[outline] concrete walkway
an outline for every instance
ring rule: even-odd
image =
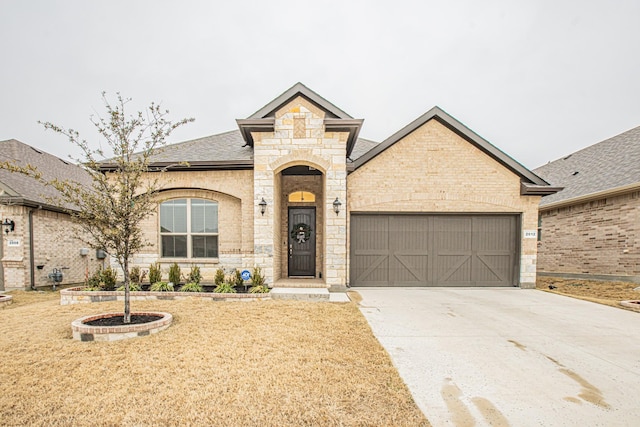
[[[379,340],[389,353],[400,374],[409,387],[417,403],[434,426],[640,426],[640,313],[633,312],[534,290],[506,289],[461,289],[431,288],[421,289],[355,288],[362,295],[361,309]]]

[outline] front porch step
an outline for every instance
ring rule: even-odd
[[[293,288],[277,287],[271,288],[270,294],[272,299],[308,301],[329,301],[330,296],[327,288],[305,288],[297,287]]]
[[[308,278],[285,278],[277,280],[273,285],[272,288],[317,288],[321,289],[323,288],[327,289],[328,285],[322,279]]]

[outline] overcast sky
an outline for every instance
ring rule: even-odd
[[[133,98],[132,113],[155,100],[171,111],[170,118],[193,117],[197,120],[174,133],[172,143],[236,129],[235,119],[247,117],[297,82],[301,82],[354,117],[366,119],[360,137],[381,141],[436,105],[530,169],[640,125],[640,0],[404,1],[400,0],[340,1],[106,1],[0,0],[0,141],[13,138],[64,158],[72,151],[65,138],[44,130],[37,120],[75,128],[92,144],[100,142],[88,118],[103,111],[101,91]]]

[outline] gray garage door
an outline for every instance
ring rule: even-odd
[[[468,215],[352,214],[351,222],[350,286],[515,286],[517,282],[518,260],[518,215]]]

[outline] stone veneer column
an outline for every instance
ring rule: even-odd
[[[323,257],[324,263],[321,270],[326,284],[334,288],[343,288],[346,284],[346,142],[347,132],[325,132],[323,111],[302,97],[298,97],[280,109],[275,116],[274,132],[254,133],[254,193],[255,213],[254,220],[255,264],[263,268],[267,279],[271,284],[280,277],[273,277],[276,271],[274,262],[280,262],[281,253],[274,250],[274,242],[282,240],[282,236],[273,233],[283,233],[279,226],[280,217],[281,195],[275,191],[275,179],[278,173],[289,166],[306,165],[314,167],[324,173],[323,211],[324,224],[317,224],[317,227],[323,227],[324,233]],[[258,204],[263,196],[268,205],[264,216],[260,215]],[[333,202],[336,197],[342,202],[341,210],[337,216],[333,210]],[[287,272],[282,270],[281,275],[286,278]]]

